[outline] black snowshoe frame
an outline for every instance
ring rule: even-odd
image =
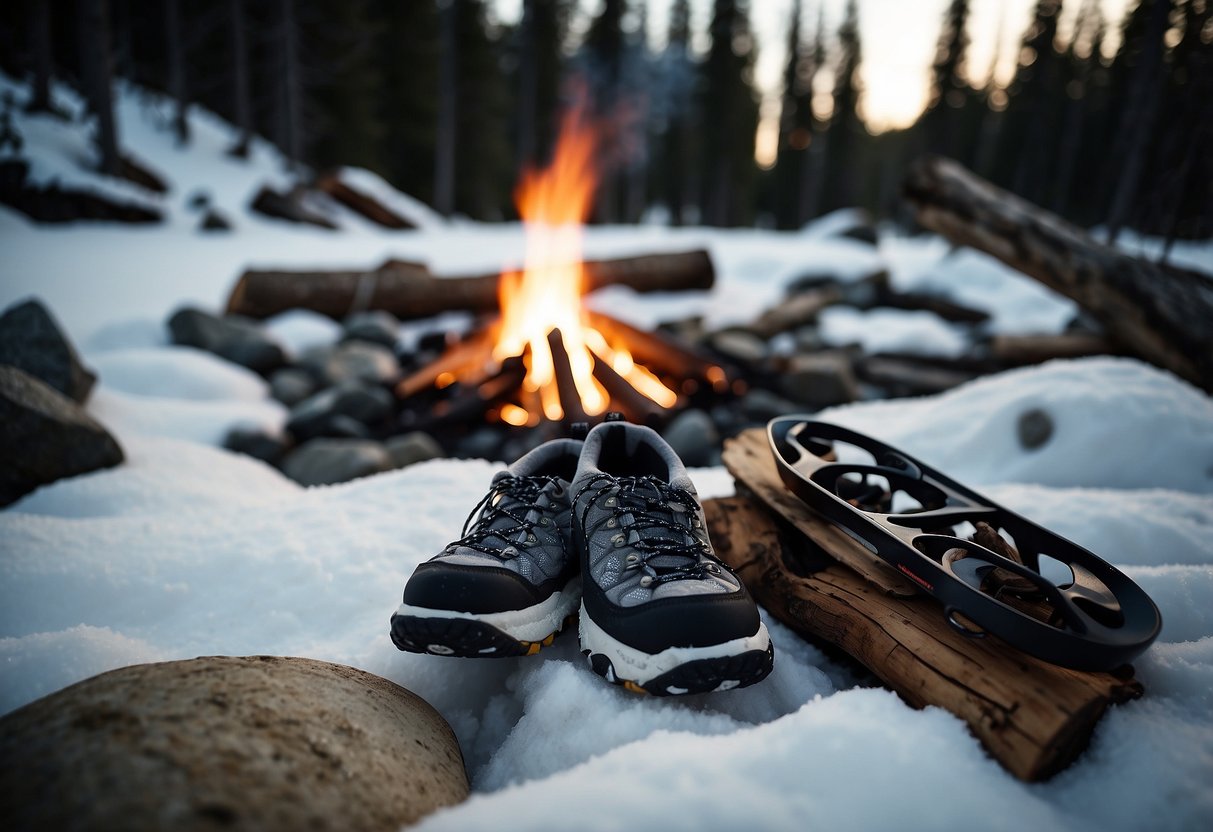
[[[1135,582],[1092,552],[1028,520],[894,448],[858,432],[803,416],[774,418],[768,425],[768,437],[782,481],[793,494],[942,604],[948,624],[968,637],[994,634],[1010,645],[1048,662],[1080,670],[1108,671],[1127,663],[1148,648],[1161,630],[1161,616],[1155,604]],[[977,523],[987,523],[1018,552],[1021,563],[962,536]],[[1025,604],[1048,610],[1047,618],[1025,612]]]

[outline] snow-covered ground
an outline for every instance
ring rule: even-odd
[[[1213,399],[1163,372],[1124,358],[1061,362],[987,378],[934,398],[859,404],[822,415],[892,442],[1118,564],[1155,598],[1165,618],[1160,640],[1135,664],[1147,696],[1110,710],[1081,760],[1047,784],[1023,785],[986,756],[961,722],[940,709],[913,710],[887,691],[857,687],[850,672],[770,619],[777,669],[752,689],[672,700],[643,699],[605,684],[584,665],[571,633],[535,658],[481,661],[401,654],[387,640],[387,620],[412,569],[453,537],[494,469],[481,461],[435,461],[338,486],[303,489],[261,463],[215,447],[227,426],[239,422],[279,425],[284,415],[259,378],[210,356],[165,345],[164,314],[186,301],[216,308],[246,265],[369,265],[389,256],[427,260],[438,272],[478,271],[522,258],[519,227],[435,222],[420,232],[384,232],[341,212],[342,232],[308,230],[251,216],[242,205],[261,182],[280,176],[272,149],[258,144],[250,164],[224,157],[230,129],[204,113],[194,113],[195,145],[179,150],[163,128],[168,110],[154,100],[126,93],[119,108],[123,141],[175,183],[159,204],[169,217],[160,227],[38,226],[0,207],[0,307],[34,293],[51,305],[101,377],[89,409],[114,431],[128,454],[126,465],[47,486],[0,513],[0,713],[101,671],[132,663],[213,654],[301,655],[355,665],[403,684],[436,705],[459,736],[476,794],[468,803],[429,817],[423,829],[1125,829],[1205,829],[1213,820]],[[1074,315],[1074,305],[978,254],[952,253],[939,239],[886,238],[878,249],[827,235],[829,219],[799,233],[595,227],[586,235],[590,255],[708,246],[718,267],[718,287],[698,296],[638,298],[621,289],[600,293],[594,303],[642,324],[702,311],[715,323],[745,320],[777,300],[787,279],[830,271],[855,278],[883,266],[898,286],[935,290],[994,312],[998,332],[1057,331]],[[874,339],[880,348],[950,352],[951,332],[919,318],[872,314],[826,321],[839,340]],[[79,181],[80,131],[21,117],[28,148],[52,174]],[[336,337],[331,324],[298,312],[272,323],[277,335],[296,349]],[[186,199],[202,185],[237,226],[231,234],[200,234]],[[1015,439],[1016,419],[1028,409],[1043,409],[1054,420],[1053,438],[1041,449],[1025,452]],[[731,479],[722,468],[693,472],[703,497],[731,493]],[[1209,246],[1184,246],[1180,257],[1213,272]]]

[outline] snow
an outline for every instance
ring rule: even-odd
[[[942,320],[931,312],[890,309],[876,309],[865,311],[840,306],[825,309],[820,315],[820,337],[825,344],[837,346],[859,345],[868,353],[894,352],[932,356],[957,357],[964,355],[968,349],[968,339],[959,327]]]
[[[166,345],[165,314],[187,302],[220,309],[231,284],[248,265],[309,268],[373,266],[389,256],[427,261],[437,273],[479,272],[521,260],[525,242],[520,226],[436,222],[420,231],[393,232],[355,223],[334,234],[262,220],[242,207],[260,182],[281,182],[280,158],[260,141],[248,163],[226,157],[232,130],[211,115],[193,110],[194,144],[178,149],[164,129],[169,111],[157,97],[123,90],[119,110],[123,142],[173,181],[161,226],[134,228],[101,223],[39,227],[0,207],[0,307],[35,293],[51,306],[100,378],[88,409],[114,432],[128,456],[125,465],[45,486],[0,514],[0,714],[101,671],[134,663],[217,654],[300,655],[352,665],[397,681],[435,704],[459,737],[474,789],[472,800],[423,820],[420,829],[735,829],[876,828],[1199,829],[1213,825],[1213,487],[1213,400],[1172,376],[1132,360],[1103,358],[1059,362],[985,378],[937,397],[853,405],[820,415],[887,440],[1118,564],[1153,596],[1165,622],[1160,640],[1135,663],[1146,697],[1109,709],[1081,760],[1046,784],[1022,785],[989,759],[961,722],[940,709],[913,710],[764,615],[777,651],[775,670],[765,682],[747,689],[671,700],[642,699],[604,683],[586,667],[571,632],[535,658],[477,661],[399,653],[387,638],[388,619],[412,570],[454,536],[495,470],[487,461],[437,460],[337,486],[303,489],[264,464],[216,447],[229,426],[248,423],[277,429],[286,415],[258,378],[204,354]],[[994,313],[992,332],[1056,332],[1074,316],[1073,305],[977,253],[951,253],[938,238],[884,236],[876,248],[825,233],[844,216],[798,232],[600,227],[586,232],[589,257],[707,246],[719,271],[715,290],[692,295],[640,297],[619,288],[598,293],[593,304],[639,324],[702,313],[713,326],[746,320],[779,301],[788,279],[828,272],[849,281],[886,268],[897,288],[934,291]],[[953,349],[950,326],[921,323],[918,315],[838,312],[825,316],[823,327],[882,349]],[[36,134],[17,116],[31,154],[82,183],[80,127]],[[274,334],[295,352],[339,337],[337,324],[309,313],[288,313],[269,323]],[[199,234],[186,198],[202,186],[237,225],[231,234]],[[1044,447],[1025,451],[1016,439],[1017,420],[1030,409],[1047,412],[1054,432]],[[703,497],[732,493],[732,480],[722,467],[691,472]],[[406,343],[435,328],[468,324],[460,315],[401,327]],[[1210,246],[1180,245],[1176,253],[1213,271]]]

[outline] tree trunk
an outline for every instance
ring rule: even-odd
[[[28,4],[30,46],[33,52],[33,62],[34,76],[32,88],[32,95],[27,105],[27,111],[33,113],[54,112],[51,97],[51,81],[53,73],[53,64],[50,10],[50,3],[45,0],[30,0]]]
[[[747,497],[706,500],[703,506],[717,554],[736,570],[752,594],[773,616],[810,640],[820,640],[839,647],[863,664],[913,707],[941,706],[963,720],[991,755],[1014,776],[1026,781],[1044,780],[1068,765],[1080,754],[1107,706],[1141,696],[1142,688],[1129,673],[1123,677],[1075,671],[1051,665],[1008,647],[993,636],[978,640],[964,637],[947,625],[939,605],[927,597],[893,598],[878,592],[859,575],[831,559],[834,550],[824,550],[782,524]]]
[[[534,165],[536,154],[536,135],[538,100],[538,73],[536,49],[537,41],[535,30],[535,0],[524,0],[522,21],[520,25],[519,74],[519,83],[517,115],[518,121],[516,169],[521,171]]]
[[[228,0],[228,18],[232,59],[232,92],[236,127],[241,131],[236,144],[229,151],[230,155],[246,159],[249,154],[253,128],[252,108],[250,95],[247,32],[244,14],[244,0]]]
[[[296,21],[294,0],[279,0],[278,9],[279,36],[278,40],[281,92],[278,114],[278,140],[292,167],[297,171],[302,163],[303,150],[302,103],[302,81],[298,53],[298,33]]]
[[[90,109],[96,117],[96,141],[99,152],[99,171],[112,176],[121,176],[122,167],[113,102],[111,52],[110,47],[108,5],[106,0],[77,0],[80,61],[82,81],[89,101]]]
[[[168,68],[168,92],[174,100],[173,128],[179,146],[187,144],[190,138],[187,114],[189,105],[187,94],[185,66],[186,62],[186,43],[182,29],[180,0],[165,0],[165,39]]]
[[[967,245],[987,253],[1076,301],[1104,327],[1110,339],[1122,348],[1213,393],[1213,278],[1202,274],[1154,264],[1105,246],[1060,218],[987,183],[952,161],[928,156],[913,164],[905,184],[906,197],[916,206],[918,223],[960,245]]]
[[[438,114],[434,167],[434,207],[441,215],[450,216],[454,209],[458,92],[458,73],[457,5],[460,0],[445,0],[445,4],[440,10],[440,68]]]

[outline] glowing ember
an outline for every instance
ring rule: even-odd
[[[525,353],[527,370],[523,389],[537,395],[545,418],[556,421],[564,416],[556,380],[555,365],[547,337],[554,328],[560,330],[577,394],[587,416],[603,414],[609,404],[609,395],[593,374],[595,355],[644,395],[665,408],[676,404],[678,395],[663,384],[655,375],[634,363],[629,352],[620,345],[612,346],[602,334],[586,324],[581,298],[583,289],[582,228],[590,212],[597,179],[593,165],[597,147],[595,134],[578,107],[565,116],[552,162],[545,170],[525,172],[514,195],[527,232],[525,270],[503,274],[500,282],[501,330],[493,355],[499,361]],[[531,423],[531,414],[521,407],[513,406],[501,413],[503,420],[516,425]]]

